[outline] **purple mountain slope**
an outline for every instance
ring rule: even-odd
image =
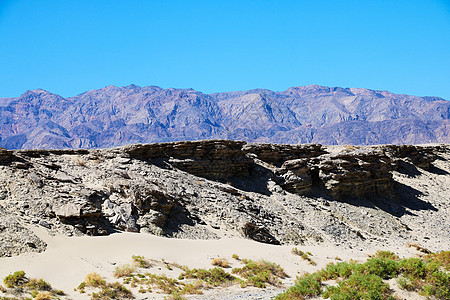
[[[450,102],[439,97],[419,97],[355,88],[324,87],[315,85],[291,88],[281,92],[259,89],[240,92],[217,93],[208,95],[191,89],[164,89],[154,86],[142,87],[132,85],[124,87],[111,86],[86,92],[74,97],[64,98],[41,89],[28,91],[19,97],[0,99],[0,147],[11,149],[40,148],[89,148],[117,146],[126,144],[205,139],[229,139],[253,142],[288,143],[359,144],[387,144],[450,143]]]

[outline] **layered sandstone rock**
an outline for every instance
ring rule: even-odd
[[[435,147],[417,146],[324,147],[320,145],[281,145],[257,144],[221,140],[135,145],[103,150],[29,150],[11,151],[0,149],[0,221],[9,220],[0,227],[0,237],[16,232],[17,236],[0,245],[1,255],[10,255],[28,251],[41,251],[46,246],[25,227],[36,223],[55,234],[78,235],[104,235],[117,230],[147,233],[171,237],[218,239],[217,229],[229,235],[238,235],[273,244],[286,243],[349,242],[364,240],[382,241],[397,233],[406,238],[411,236],[406,212],[411,211],[410,215],[431,213],[435,228],[445,226],[446,203],[431,204],[420,199],[427,191],[420,192],[396,181],[399,177],[414,178],[423,173],[446,175],[445,171],[436,167],[434,160],[439,158],[438,163],[446,163],[450,154],[449,147],[444,145]],[[10,252],[11,246],[28,242],[35,246],[18,247],[16,252]],[[444,193],[432,199],[439,202]]]

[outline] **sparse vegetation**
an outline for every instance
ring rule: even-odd
[[[142,268],[149,268],[151,265],[150,261],[143,256],[137,256],[133,255],[132,258],[135,265]]]
[[[51,291],[52,289],[51,285],[42,279],[36,280],[38,279],[30,279],[28,283],[25,285],[31,289],[32,289],[40,291]]]
[[[25,284],[27,281],[25,277],[25,272],[23,271],[17,271],[12,274],[6,276],[3,281],[8,289],[9,288],[19,287]]]
[[[278,296],[277,299],[287,299],[291,300],[298,299],[304,299],[307,297],[320,295],[322,291],[321,284],[321,277],[316,274],[306,274],[300,277],[297,277],[296,284],[292,287],[288,289],[285,293]]]
[[[235,277],[229,273],[225,272],[222,268],[217,267],[210,269],[188,269],[183,272],[179,277],[180,280],[187,278],[197,279],[202,281],[206,283],[211,286],[217,286],[226,285],[236,280],[236,277]]]
[[[86,285],[92,287],[98,287],[102,286],[106,284],[106,282],[99,274],[94,272],[95,273],[90,273],[86,275],[85,280]]]
[[[322,295],[324,298],[341,299],[393,299],[390,295],[389,285],[382,280],[379,276],[372,274],[368,273],[364,274],[358,273],[353,274],[346,280],[338,282],[338,286],[329,286],[326,290]]]
[[[234,254],[233,253],[232,258],[236,260],[240,260],[239,256],[240,255]]]
[[[24,271],[17,271],[12,274],[6,276],[3,281],[8,289],[0,286],[0,291],[4,293],[22,294],[29,294],[32,298],[44,300],[49,299],[54,299],[58,295],[64,295],[64,292],[60,290],[53,290],[50,284],[43,279],[27,278]],[[0,297],[0,299],[18,299],[16,298]],[[22,297],[19,299],[28,299],[30,298]],[[7,290],[12,288],[12,291]]]
[[[128,276],[132,274],[136,269],[136,267],[132,265],[127,264],[119,267],[116,267],[114,274],[114,277],[119,278]]]
[[[226,259],[222,258],[214,258],[211,262],[212,265],[217,266],[224,268],[228,268],[230,267],[229,263]]]
[[[282,294],[278,295],[276,299],[303,299],[307,296],[319,295],[325,298],[338,299],[394,299],[388,284],[382,280],[396,278],[400,288],[412,291],[416,291],[427,297],[434,297],[438,299],[450,299],[450,274],[445,271],[449,256],[448,252],[430,253],[426,257],[401,259],[394,253],[388,251],[379,251],[364,263],[358,263],[354,261],[331,263],[321,270],[298,279],[295,285]],[[322,283],[326,280],[337,280],[338,286],[328,286],[324,291]]]
[[[246,279],[246,281],[241,282],[241,286],[246,287],[244,286],[251,285],[257,287],[262,288],[266,287],[266,283],[274,285],[280,285],[281,283],[280,278],[285,278],[288,276],[281,267],[277,264],[263,260],[255,261],[244,259],[241,261],[246,265],[241,268],[234,268],[232,271],[233,274],[239,275]]]
[[[130,299],[134,298],[131,292],[121,284],[117,282],[115,283],[108,283],[97,273],[90,273],[85,276],[85,281],[81,282],[75,290],[77,290],[81,293],[85,293],[85,290],[87,287],[100,289],[100,291],[92,293],[91,298],[92,299]]]
[[[432,253],[429,249],[425,248],[420,245],[416,243],[407,243],[407,246],[411,248],[415,248],[416,250],[425,254],[430,254]]]
[[[306,252],[306,253],[302,251],[297,249],[298,248],[293,248],[291,251],[292,254],[300,256],[302,259],[308,261],[311,265],[315,266],[316,264],[311,258],[310,256],[312,256],[311,252]]]
[[[95,300],[96,299],[100,299],[104,300],[109,299],[133,299],[134,297],[131,292],[130,290],[129,290],[121,284],[117,282],[113,283],[108,283],[101,286],[101,291],[92,293],[91,299]]]
[[[43,292],[41,292],[37,294],[34,298],[36,300],[47,300],[54,299],[54,298],[51,292],[47,291]]]

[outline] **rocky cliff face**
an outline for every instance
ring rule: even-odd
[[[424,238],[448,241],[449,185],[445,184],[448,180],[450,150],[448,146],[405,146],[325,147],[317,144],[299,145],[250,144],[225,140],[143,144],[98,150],[0,150],[0,255],[4,256],[29,251],[42,251],[46,246],[26,228],[31,224],[37,224],[56,234],[73,235],[106,235],[117,230],[156,234],[169,237],[181,237],[199,239],[216,239],[224,236],[243,236],[267,243],[343,243],[354,246],[362,242],[381,244],[420,240]]]
[[[57,148],[89,148],[110,147],[136,143],[164,142],[207,139],[228,139],[255,142],[290,144],[307,143],[368,145],[373,144],[391,144],[449,143],[450,102],[437,97],[417,97],[363,89],[316,86],[294,87],[282,92],[275,92],[263,89],[207,95],[191,89],[164,89],[154,86],[142,87],[132,85],[125,87],[108,86],[102,89],[89,91],[74,97],[65,98],[43,90],[28,91],[16,98],[0,99],[0,146],[10,149]]]

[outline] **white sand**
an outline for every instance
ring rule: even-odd
[[[18,270],[24,270],[29,278],[42,278],[51,283],[54,288],[64,290],[71,299],[87,299],[88,295],[82,295],[73,290],[85,277],[88,273],[97,272],[109,282],[118,281],[112,277],[115,267],[132,262],[131,255],[141,255],[147,258],[159,260],[164,259],[168,262],[173,262],[191,267],[211,268],[211,259],[218,257],[224,257],[230,262],[232,267],[240,266],[239,262],[230,257],[235,253],[241,258],[262,259],[278,263],[283,267],[290,277],[282,282],[288,287],[293,284],[296,275],[306,272],[312,272],[323,267],[330,262],[336,261],[336,257],[346,260],[351,258],[363,261],[367,258],[367,254],[373,254],[377,249],[370,251],[344,250],[333,247],[319,246],[298,246],[299,251],[310,251],[317,266],[313,267],[296,255],[291,254],[292,246],[278,246],[258,243],[247,239],[231,238],[225,238],[218,240],[187,240],[163,238],[147,234],[127,233],[117,233],[109,236],[93,237],[76,237],[50,236],[44,229],[36,227],[30,227],[42,239],[48,243],[47,251],[41,253],[29,253],[14,257],[6,258],[0,258],[0,278]],[[196,296],[201,298],[216,297],[219,292],[230,295],[245,292],[240,287],[236,286],[218,291],[209,291],[203,296]],[[171,271],[163,268],[156,270],[147,270],[154,273],[162,273],[175,278],[179,275],[180,270]],[[140,294],[133,290],[136,297],[143,299],[161,299],[165,295],[151,294]],[[405,248],[405,252],[411,251]],[[278,289],[275,294],[282,290]]]

